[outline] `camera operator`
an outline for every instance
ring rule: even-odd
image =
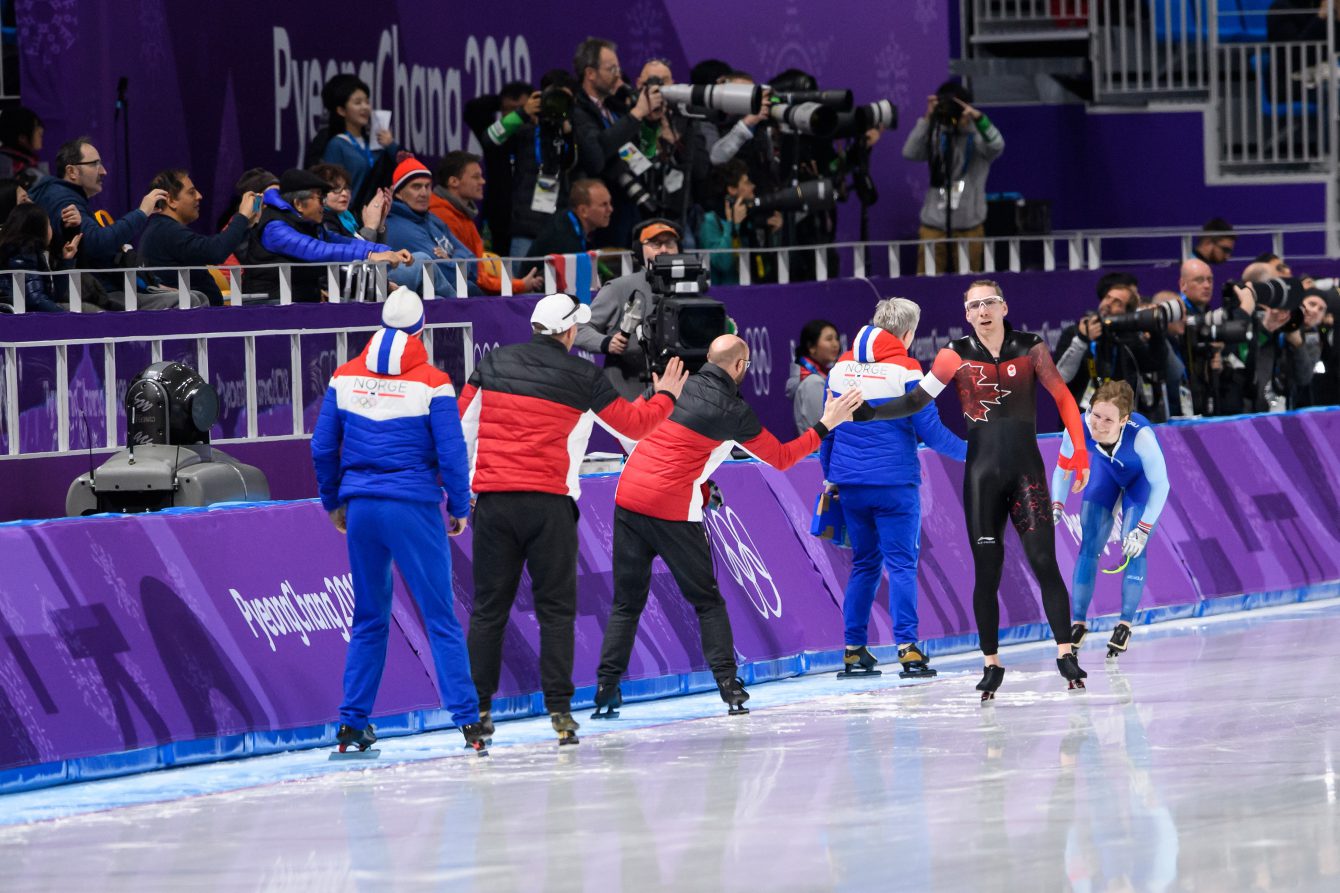
[[[1327,291],[1313,288],[1302,304],[1304,311],[1303,336],[1306,342],[1315,343],[1318,360],[1314,368],[1314,374],[1308,386],[1300,390],[1297,395],[1297,406],[1323,406],[1340,404],[1340,342],[1336,337],[1334,316],[1327,299]],[[1332,288],[1329,292],[1332,296],[1336,293]]]
[[[1179,301],[1169,307],[1165,329],[1175,357],[1185,370],[1185,392],[1168,387],[1171,415],[1231,415],[1243,412],[1244,396],[1250,389],[1251,377],[1247,360],[1251,359],[1251,316],[1257,306],[1252,289],[1237,286],[1233,290],[1237,306],[1209,309],[1214,287],[1214,277],[1208,264],[1193,257],[1181,264]]]
[[[778,176],[781,184],[814,184],[816,180],[835,185],[831,174],[840,168],[839,154],[831,136],[820,136],[804,132],[791,132],[781,127],[779,122],[777,139],[778,149]],[[813,246],[830,244],[836,240],[836,208],[831,204],[787,212],[780,243],[787,246]],[[782,72],[768,82],[772,93],[811,93],[820,90],[815,76],[793,67]],[[817,279],[817,262],[814,251],[802,251],[791,255],[790,279],[794,282]],[[828,270],[838,269],[837,251],[830,248],[827,253]]]
[[[634,200],[621,183],[621,174],[626,184],[630,169],[641,166],[632,153],[637,152],[644,122],[663,109],[664,103],[658,87],[653,85],[638,91],[631,107],[621,107],[614,98],[621,82],[621,71],[614,43],[598,38],[588,38],[579,45],[574,57],[574,73],[580,86],[571,114],[580,167],[586,175],[603,179],[614,198],[614,217],[603,245],[629,246],[629,235],[637,214]]]
[[[653,259],[661,254],[679,254],[681,233],[673,222],[659,217],[640,223],[632,234],[639,247],[634,260],[639,269],[634,273],[614,279],[603,286],[591,302],[591,321],[579,325],[576,340],[577,348],[604,357],[605,373],[617,392],[630,399],[638,397],[646,388],[647,366],[646,355],[638,339],[638,331],[642,324],[652,318],[658,299],[651,286],[648,271]]]
[[[478,97],[466,103],[463,112],[464,122],[481,144],[482,166],[487,179],[487,186],[480,209],[488,231],[490,250],[503,255],[510,249],[513,184],[514,180],[512,158],[517,152],[517,132],[537,113],[538,95],[531,84],[524,81],[513,81],[504,85],[498,94]]]
[[[722,126],[710,121],[704,122],[703,131],[708,147],[708,160],[711,167],[719,168],[736,158],[742,159],[747,166],[750,179],[761,194],[771,193],[779,187],[779,181],[775,165],[774,142],[769,124],[770,87],[764,85],[762,105],[758,113],[724,119]],[[754,79],[744,71],[730,71],[717,82],[723,84],[754,85]]]
[[[985,185],[991,163],[1004,151],[1005,143],[999,131],[984,114],[972,106],[972,94],[962,85],[947,80],[927,101],[927,109],[909,134],[903,148],[904,159],[930,163],[930,184],[920,214],[919,239],[933,242],[936,272],[954,271],[957,265],[957,251],[946,252],[946,226],[952,228],[952,239],[969,238],[969,261],[972,272],[982,270],[984,223],[986,219]],[[917,274],[925,273],[925,251],[917,250]]]
[[[1255,343],[1256,347],[1252,390],[1253,408],[1259,411],[1277,411],[1296,408],[1300,394],[1308,393],[1322,349],[1321,342],[1315,331],[1325,313],[1325,300],[1317,294],[1310,294],[1293,310],[1278,308],[1258,308],[1256,312]],[[1250,282],[1264,282],[1274,278],[1274,265],[1259,261],[1244,269],[1243,280]],[[1312,329],[1313,337],[1306,337],[1304,328]]]
[[[513,258],[530,256],[532,244],[553,216],[568,210],[568,197],[578,156],[571,116],[577,83],[566,70],[554,69],[541,78],[541,89],[528,99],[524,110],[529,120],[518,129],[509,144],[513,146],[512,169],[511,240],[507,247],[508,254]]]
[[[1125,381],[1136,394],[1138,411],[1154,421],[1167,421],[1165,389],[1167,367],[1165,342],[1157,318],[1143,314],[1130,317],[1139,303],[1136,278],[1126,273],[1110,273],[1100,279],[1097,288],[1099,302],[1097,311],[1087,314],[1078,323],[1063,330],[1054,354],[1057,368],[1081,408],[1086,410],[1096,389],[1108,381]]]

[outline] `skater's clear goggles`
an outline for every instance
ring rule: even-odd
[[[978,311],[982,309],[1005,303],[1004,299],[998,295],[989,297],[965,302],[965,310],[970,313]]]

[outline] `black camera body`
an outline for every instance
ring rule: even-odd
[[[706,361],[711,341],[728,331],[728,317],[723,303],[707,296],[708,269],[702,259],[691,255],[658,255],[647,268],[647,277],[654,295],[653,310],[643,325],[643,345],[648,364],[648,381],[651,374],[662,372],[670,358],[678,356],[690,372],[697,372]]]

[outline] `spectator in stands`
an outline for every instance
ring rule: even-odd
[[[76,264],[80,269],[106,269],[136,264],[123,252],[123,246],[135,243],[150,217],[166,203],[167,195],[162,189],[152,189],[144,197],[139,206],[108,227],[100,227],[89,206],[89,200],[100,193],[107,173],[97,150],[85,136],[63,144],[55,157],[55,173],[36,182],[30,191],[33,201],[46,211],[56,234],[52,250],[59,250],[76,233],[83,234]],[[96,277],[103,293],[98,299],[109,309],[124,309],[126,305],[124,278],[115,273]],[[138,309],[160,309],[178,306],[178,296],[175,289],[151,290],[142,285],[137,291]],[[63,296],[66,282],[56,286]]]
[[[451,232],[448,226],[431,213],[432,176],[426,165],[409,155],[395,169],[392,188],[393,200],[387,222],[387,242],[396,249],[408,251],[412,257],[404,266],[393,272],[391,278],[397,284],[419,289],[423,286],[425,269],[431,270],[433,289],[438,296],[457,297],[457,280],[453,266],[433,263],[438,260],[474,261],[474,256]],[[465,267],[467,294],[477,294],[478,263],[466,263]]]
[[[541,105],[532,123],[525,124],[515,135],[516,152],[513,157],[513,190],[511,226],[512,239],[507,253],[512,257],[530,257],[532,243],[552,217],[566,211],[578,155],[574,138],[570,110],[559,114],[565,105],[560,94],[564,93],[570,98],[575,96],[578,86],[571,74],[564,69],[555,69],[545,74],[541,81],[541,96],[550,95],[550,101]]]
[[[0,269],[6,271],[21,270],[28,273],[39,274],[51,272],[47,257],[47,247],[52,241],[52,227],[46,211],[30,203],[16,206],[0,232]],[[58,303],[53,277],[45,275],[27,275],[24,280],[25,312],[44,312],[63,311],[67,309]],[[0,275],[0,308],[11,313],[13,305],[12,278],[7,272]],[[82,236],[76,235],[63,246],[61,270],[71,267]]]
[[[582,179],[574,182],[569,193],[569,210],[553,216],[532,244],[528,253],[532,257],[541,258],[555,254],[569,254],[591,250],[591,235],[609,226],[613,210],[610,192],[600,180]],[[540,267],[540,261],[528,263],[525,268],[527,274]]]
[[[377,190],[387,185],[400,148],[390,130],[381,129],[372,134],[372,110],[369,87],[354,74],[339,74],[326,83],[322,91],[322,100],[327,113],[326,141],[320,156],[323,162],[340,165],[350,174],[352,195],[351,206],[357,212],[371,201]]]
[[[151,216],[145,228],[139,244],[140,259],[149,267],[199,267],[223,264],[242,244],[251,228],[260,218],[259,194],[247,192],[243,195],[238,211],[221,233],[207,238],[188,228],[199,219],[202,196],[185,169],[166,169],[155,176],[150,188],[163,190],[168,195],[161,213]],[[189,273],[190,288],[203,294],[213,307],[224,304],[221,291],[208,271],[198,268]],[[175,284],[174,280],[160,275],[170,286]]]
[[[613,197],[614,213],[611,231],[602,238],[602,244],[626,246],[636,214],[635,206],[618,184],[618,174],[628,169],[619,157],[620,148],[629,143],[638,146],[641,141],[642,123],[663,109],[664,101],[658,89],[638,91],[636,101],[627,111],[613,107],[611,100],[619,86],[621,71],[614,43],[597,38],[589,38],[578,47],[574,57],[574,73],[581,87],[571,113],[581,170],[588,176],[602,178]]]
[[[1004,151],[1005,143],[999,131],[984,114],[972,106],[972,94],[966,87],[948,80],[928,99],[925,114],[917,120],[903,147],[903,157],[909,160],[930,162],[931,181],[920,212],[919,238],[923,241],[935,241],[934,254],[936,271],[958,270],[957,244],[952,256],[946,251],[945,234],[946,218],[950,220],[954,239],[968,238],[969,265],[972,271],[982,271],[984,222],[986,218],[985,186],[991,163]],[[924,273],[925,251],[917,250],[917,271]]]
[[[350,209],[352,190],[349,174],[343,167],[333,164],[324,163],[313,166],[310,171],[325,180],[329,188],[324,201],[323,226],[330,231],[347,237],[364,239],[370,241],[385,241],[385,223],[391,200],[389,189],[379,189],[357,217]]]
[[[659,299],[651,288],[646,271],[656,257],[663,254],[677,254],[680,250],[680,234],[674,222],[661,218],[652,218],[637,225],[632,233],[639,246],[635,272],[612,280],[603,286],[592,301],[590,321],[577,327],[576,347],[604,357],[605,374],[618,392],[628,399],[636,399],[646,389],[649,378],[645,355],[638,338],[639,327],[654,314]]]
[[[773,212],[761,226],[749,217],[749,211],[755,196],[755,186],[748,173],[748,166],[742,159],[734,158],[712,171],[715,197],[712,208],[703,216],[698,235],[698,247],[703,250],[758,248],[780,244],[777,235],[783,223],[780,211]],[[739,284],[739,271],[737,256],[731,253],[715,253],[710,256],[711,278],[713,285]],[[757,255],[753,260],[758,273],[750,279],[760,278],[771,259]]]
[[[223,231],[239,209],[241,196],[247,192],[260,194],[269,189],[278,189],[279,178],[271,172],[263,168],[252,168],[242,174],[235,185],[233,193],[224,205],[215,225],[216,231]],[[247,244],[236,253],[239,260],[247,249]],[[248,243],[255,242],[255,238],[248,238]],[[252,235],[257,232],[253,228]]]
[[[10,178],[0,180],[0,227],[17,205],[32,203],[31,199],[26,190],[17,179]]]
[[[454,236],[477,258],[484,258],[484,246],[482,237],[474,222],[480,211],[480,205],[486,193],[486,184],[480,157],[464,151],[453,151],[444,156],[436,170],[429,208],[432,213],[448,226]],[[479,265],[477,280],[483,294],[501,294],[501,265],[495,261],[485,265]],[[511,280],[512,294],[518,294],[539,290],[543,283],[543,276],[538,270],[533,270],[524,277]]]
[[[481,203],[481,210],[488,232],[487,243],[496,254],[504,254],[509,251],[512,237],[512,212],[514,173],[514,158],[529,148],[519,138],[519,131],[539,113],[540,95],[528,81],[513,81],[504,85],[498,94],[478,97],[465,103],[464,120],[483,148],[482,166],[489,184]]]
[[[16,106],[0,112],[0,178],[20,178],[25,184],[31,184],[37,174],[46,174],[46,165],[39,160],[38,155],[43,146],[44,125],[40,117],[30,110],[22,106]]]
[[[325,264],[367,261],[389,263],[392,268],[412,262],[408,252],[395,250],[384,244],[351,238],[327,231],[323,225],[323,197],[327,187],[323,179],[305,169],[290,169],[280,177],[278,189],[266,189],[263,194],[258,238],[244,262],[260,264]],[[292,271],[292,300],[296,302],[315,302],[321,300],[327,272],[325,266],[293,266]],[[243,288],[247,294],[263,293],[273,297],[280,296],[278,267],[249,268],[244,271]]]
[[[1232,257],[1236,242],[1232,226],[1221,217],[1214,217],[1203,225],[1203,232],[1193,252],[1194,257],[1212,267],[1226,262]]]
[[[797,431],[801,434],[813,427],[822,415],[827,394],[827,379],[831,368],[841,354],[843,349],[836,324],[823,319],[813,319],[802,328],[795,350],[795,361],[786,385],[786,396],[793,401],[793,413]]]

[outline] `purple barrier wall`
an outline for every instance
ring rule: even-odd
[[[0,770],[141,748],[328,723],[335,718],[351,602],[345,545],[314,501],[226,509],[0,526],[5,573],[0,581],[0,719],[11,732],[0,738]],[[1153,541],[1145,607],[1196,611],[1205,599],[1232,594],[1294,589],[1340,579],[1340,410],[1161,427],[1174,489]],[[807,460],[785,474],[751,462],[729,463],[718,473],[728,506],[709,521],[721,585],[744,662],[758,663],[841,646],[840,604],[850,556],[807,536],[809,513],[821,477],[815,460]],[[974,632],[971,605],[972,568],[962,521],[959,466],[924,452],[920,635],[945,647],[971,647],[943,640]],[[582,502],[575,682],[592,685],[602,629],[611,599],[609,558],[615,477],[588,478]],[[678,595],[667,571],[658,567],[628,678],[673,681],[704,668],[692,611]],[[442,723],[417,610],[398,588],[387,674],[375,710],[378,716],[425,710]],[[525,576],[507,635],[502,697],[536,690],[538,633]],[[1040,633],[1041,601],[1016,545],[1010,546],[1001,591],[1003,625]],[[469,536],[452,539],[458,615],[467,622],[471,603]],[[1057,544],[1064,573],[1070,574],[1077,549],[1078,498],[1073,497]],[[1119,597],[1117,578],[1099,577],[1096,612],[1114,611]],[[889,643],[888,609],[877,601],[871,642]],[[207,758],[245,752],[241,745],[199,748]],[[1053,461],[1058,439],[1043,441],[1045,458]]]
[[[48,158],[64,140],[90,133],[110,171],[100,205],[118,215],[137,204],[154,172],[167,167],[190,167],[207,200],[202,225],[208,226],[242,170],[260,165],[278,172],[301,163],[302,149],[319,124],[321,84],[338,69],[357,71],[371,85],[373,106],[393,111],[392,128],[403,147],[433,159],[452,149],[479,147],[461,120],[464,103],[518,77],[535,83],[550,68],[570,69],[575,46],[592,33],[616,41],[624,70],[634,79],[646,59],[667,58],[677,79],[687,83],[690,63],[719,57],[765,81],[790,66],[809,70],[825,88],[851,87],[858,103],[891,98],[910,122],[948,70],[948,13],[943,4],[926,2],[871,5],[860,0],[832,0],[820,9],[802,3],[737,0],[730,4],[641,0],[612,9],[594,2],[539,4],[508,0],[472,7],[465,17],[456,5],[396,1],[377,5],[341,0],[279,4],[242,0],[224,6],[186,7],[163,0],[127,0],[111,5],[90,0],[65,0],[54,7],[19,3],[17,27],[23,101],[45,119]],[[901,138],[908,123],[875,151],[874,172],[882,199],[872,213],[872,231],[893,238],[913,231],[926,181],[923,166],[901,160]],[[120,123],[114,119],[117,82],[127,76],[132,157],[123,155]],[[842,214],[844,236],[857,234],[854,202]],[[126,198],[123,175],[131,165],[131,198]],[[127,55],[106,52],[108,47],[134,47]]]

